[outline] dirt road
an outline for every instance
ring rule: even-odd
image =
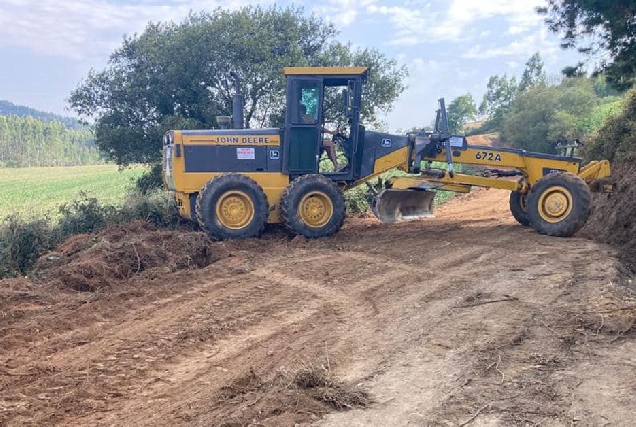
[[[522,425],[563,426],[629,426],[636,417],[636,299],[627,291],[628,278],[620,278],[612,249],[585,239],[544,237],[514,223],[507,209],[507,193],[491,189],[455,200],[439,208],[435,219],[384,227],[372,219],[350,219],[337,237],[315,241],[291,240],[275,229],[259,240],[210,244],[200,233],[157,232],[138,225],[74,239],[41,261],[35,281],[16,279],[0,281],[0,425],[243,426],[499,426]]]

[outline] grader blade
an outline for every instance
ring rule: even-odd
[[[376,196],[373,201],[372,208],[375,215],[379,218],[381,222],[386,224],[422,218],[429,218],[433,216],[433,202],[436,192],[423,190],[403,190],[385,189]]]

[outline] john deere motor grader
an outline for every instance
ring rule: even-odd
[[[296,67],[283,69],[287,80],[285,123],[279,128],[243,129],[243,101],[237,76],[233,112],[233,128],[229,129],[229,117],[217,118],[222,128],[214,130],[173,130],[166,133],[163,142],[163,177],[166,188],[174,193],[180,214],[199,223],[208,234],[217,239],[257,237],[268,223],[283,223],[295,234],[316,238],[332,235],[340,229],[346,216],[343,191],[365,183],[396,167],[408,174],[391,178],[382,183],[373,203],[373,211],[383,223],[430,216],[435,189],[467,193],[474,186],[511,190],[510,209],[516,221],[541,233],[556,236],[572,236],[586,223],[591,211],[591,183],[610,175],[608,161],[593,162],[583,167],[572,149],[569,155],[558,156],[513,149],[469,145],[463,136],[449,134],[444,103],[441,99],[434,131],[403,135],[395,135],[367,130],[359,121],[362,92],[369,71],[364,67]],[[334,137],[346,159],[346,167],[327,171],[320,169],[327,108],[334,105],[334,93],[338,94],[338,108],[347,125],[347,130],[340,129]],[[455,173],[454,164],[476,165],[481,172],[477,175]],[[433,161],[447,164],[444,169],[432,168]]]

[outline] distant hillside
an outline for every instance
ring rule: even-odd
[[[30,116],[37,119],[47,122],[60,122],[68,128],[71,129],[75,129],[81,126],[79,122],[74,118],[62,116],[51,113],[45,112],[28,107],[14,104],[5,100],[0,100],[0,116],[7,116],[12,115],[22,117],[26,117]]]

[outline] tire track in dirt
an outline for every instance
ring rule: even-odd
[[[26,313],[23,320],[10,324],[12,333],[31,333],[33,326],[41,327],[49,340],[34,340],[33,346],[12,349],[14,374],[39,365],[38,374],[0,380],[0,424],[21,425],[246,425],[282,426],[307,423],[324,412],[309,413],[303,404],[276,407],[277,395],[266,396],[267,390],[250,391],[249,398],[220,396],[219,391],[251,370],[266,381],[282,369],[292,373],[301,368],[328,366],[331,378],[364,385],[377,401],[371,408],[329,415],[319,426],[358,426],[459,425],[484,408],[472,422],[476,425],[569,425],[575,419],[602,424],[603,417],[616,421],[632,419],[635,384],[630,384],[629,352],[634,343],[629,321],[607,313],[602,320],[594,310],[609,310],[621,301],[616,286],[607,283],[615,277],[615,263],[606,248],[583,239],[559,239],[542,236],[514,224],[507,210],[507,192],[484,191],[442,206],[436,219],[386,227],[371,220],[349,219],[343,231],[332,238],[309,241],[273,237],[226,244],[231,257],[187,275],[165,275],[163,291],[146,290],[128,294],[105,294],[91,303],[94,314],[82,306],[63,305]],[[43,319],[83,318],[75,327],[57,334],[54,324]],[[610,415],[593,400],[593,390],[605,388],[615,394],[602,400]],[[52,373],[40,361],[49,353],[55,361]],[[605,361],[611,362],[616,374],[600,369]],[[117,301],[124,301],[126,310],[110,307]],[[141,287],[144,283],[132,281],[128,286]]]

